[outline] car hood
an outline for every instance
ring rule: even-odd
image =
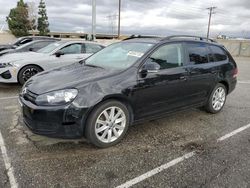
[[[7,54],[1,57],[0,59],[0,63],[13,62],[20,61],[24,60],[24,59],[28,61],[31,60],[31,61],[35,59],[44,57],[45,55],[45,54],[33,52],[26,52],[22,53],[15,53]]]
[[[14,52],[14,49],[8,49],[0,51],[0,56],[1,56],[8,53],[13,52]]]
[[[0,47],[0,49],[4,49],[13,48],[13,45],[7,44],[1,44]]]
[[[118,71],[114,70],[109,70],[101,68],[85,66],[84,64],[76,63],[71,65],[43,72],[31,78],[26,84],[26,86],[31,92],[39,95],[45,93],[57,90],[59,90],[67,88],[79,88],[94,81],[96,81],[116,73]]]

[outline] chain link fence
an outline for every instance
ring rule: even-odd
[[[250,40],[218,40],[218,43],[223,44],[229,51],[233,56],[240,57],[250,57]]]

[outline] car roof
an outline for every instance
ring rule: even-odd
[[[25,36],[23,37],[19,37],[22,38],[47,38],[52,39],[50,38],[55,39],[53,37],[45,36]]]
[[[218,46],[224,46],[211,39],[209,39],[202,37],[197,36],[181,35],[177,35],[166,37],[156,37],[140,36],[140,35],[136,37],[132,36],[128,38],[123,40],[125,42],[143,42],[148,43],[148,42],[156,44],[160,43],[173,42],[194,42],[210,44]]]
[[[56,43],[65,44],[79,43],[83,43],[84,45],[84,43],[93,44],[99,45],[104,47],[106,46],[97,42],[88,41],[82,40],[62,40],[60,41],[59,41]]]

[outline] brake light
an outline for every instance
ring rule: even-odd
[[[233,71],[233,78],[236,78],[238,74],[238,68],[235,68]]]

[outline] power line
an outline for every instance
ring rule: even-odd
[[[211,20],[212,14],[215,14],[214,10],[218,7],[210,7],[206,9],[210,10],[209,11],[209,20],[208,25],[207,38],[209,38],[210,30]]]
[[[108,19],[110,24],[111,32],[112,35],[115,35],[115,32],[117,24],[117,19],[118,15],[114,13],[115,14],[111,14],[107,16]]]

